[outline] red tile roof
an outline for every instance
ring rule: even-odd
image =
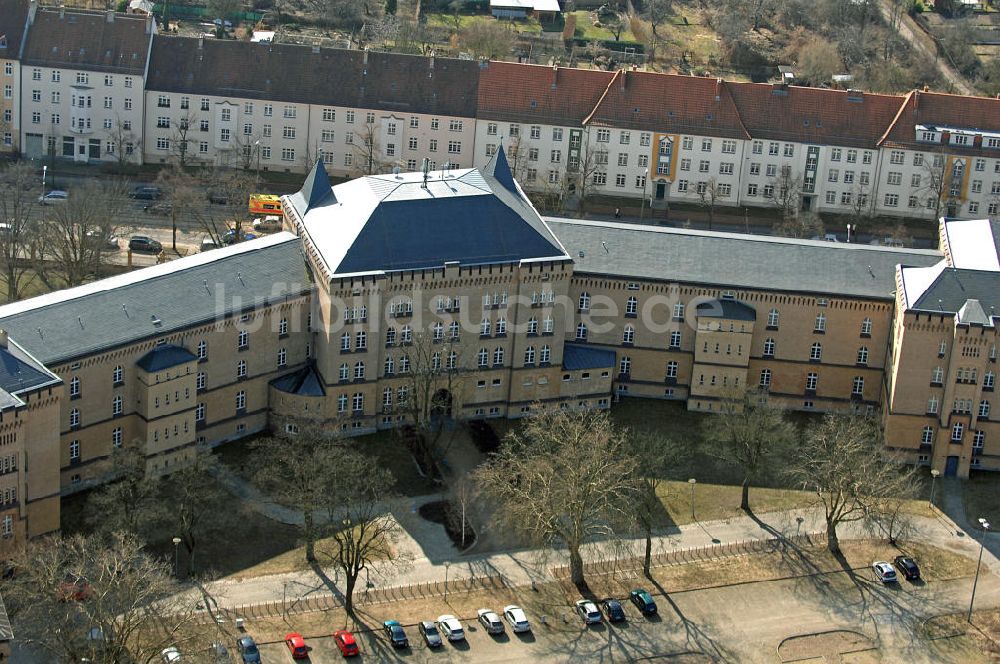
[[[490,61],[483,64],[480,71],[478,95],[478,118],[516,122],[534,122],[559,125],[578,126],[592,110],[614,76],[613,72]]]
[[[995,132],[1000,132],[1000,100],[990,97],[979,97],[955,95],[914,90],[907,95],[896,117],[887,129],[879,143],[880,145],[928,150],[931,146],[916,141],[916,125],[936,126]],[[988,154],[995,156],[997,150],[984,150],[977,146],[965,148],[948,144],[947,149],[950,153],[971,155]]]
[[[585,122],[596,125],[737,138],[750,138],[729,90],[729,85],[721,79],[665,74],[641,71],[619,70],[602,98]]]
[[[69,8],[39,7],[28,33],[21,64],[28,66],[60,67],[139,75],[145,72],[151,40],[151,19],[142,16]]]
[[[858,147],[873,149],[896,115],[904,99],[900,96],[789,86],[781,88],[767,84],[747,83],[727,83],[745,125],[753,138]]]

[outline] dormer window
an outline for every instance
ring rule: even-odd
[[[951,138],[951,142],[953,145],[964,146],[971,145],[972,141],[970,136],[965,134],[952,134]]]
[[[940,132],[928,131],[918,131],[918,140],[922,142],[940,143],[941,136]]]

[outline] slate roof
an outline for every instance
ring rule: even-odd
[[[535,122],[541,124],[579,126],[595,106],[614,76],[612,72],[493,61],[486,61],[479,72],[478,103],[478,118],[514,122]]]
[[[917,142],[915,125],[941,126],[1000,133],[1000,102],[995,98],[945,94],[915,90],[906,95],[896,116],[880,141],[881,145],[923,150],[944,149],[950,154],[973,156],[985,155],[994,157],[998,156],[998,150],[973,146],[939,145]]]
[[[471,61],[377,52],[366,52],[355,50],[321,48],[316,52],[308,46],[166,36],[157,35],[153,41],[147,89],[157,91],[226,96],[282,102],[320,104],[412,113],[436,114],[475,118],[478,84],[478,64]]]
[[[942,255],[939,251],[896,248],[727,233],[718,233],[617,223],[547,218],[550,227],[574,260],[574,273],[628,277],[684,283],[710,284],[722,288],[745,288],[891,300],[895,289],[895,266],[899,264],[927,266],[941,261]]]
[[[15,59],[19,57],[26,28],[26,23],[28,12],[28,2],[20,0],[0,0],[0,35],[6,39],[6,45],[0,48],[0,58]]]
[[[900,108],[903,98],[899,96],[791,86],[780,87],[764,84],[727,82],[725,86],[732,96],[746,129],[753,138],[845,146],[874,149]]]
[[[0,308],[0,328],[6,329],[12,339],[46,366],[163,335],[305,292],[311,287],[298,239],[290,233],[282,233],[187,257],[76,287],[5,305]]]
[[[22,59],[22,65],[72,68],[105,72],[142,75],[147,64],[150,40],[145,16],[114,14],[114,21],[109,21],[106,12],[69,8],[39,7],[28,33]]]
[[[934,312],[957,313],[967,306],[968,300],[976,300],[977,304],[965,309],[971,319],[989,317],[1000,315],[1000,272],[992,271],[959,269],[946,267],[923,289],[913,288],[914,293],[910,291],[910,283],[906,283],[907,273],[915,270],[904,270],[904,281],[911,299],[908,309]],[[978,316],[974,313],[977,307],[984,313]]]
[[[615,351],[566,341],[563,348],[563,368],[570,371],[579,370],[614,367],[616,360]]]
[[[61,379],[50,371],[37,360],[15,343],[9,340],[6,347],[0,346],[0,389],[6,398],[0,405],[0,407],[7,407],[21,401],[13,395],[47,385],[60,383]]]
[[[609,84],[605,93],[585,120],[585,124],[665,132],[689,133],[736,138],[750,138],[726,82],[720,79],[686,76],[640,71],[618,70]]]
[[[993,326],[993,315],[987,315],[978,299],[971,299],[966,301],[958,312],[958,322],[970,325]]]
[[[729,320],[756,321],[756,311],[753,307],[738,301],[726,298],[718,298],[707,302],[699,303],[696,308],[697,316],[709,318],[719,318]]]
[[[299,370],[272,380],[270,384],[276,389],[283,392],[303,396],[321,397],[325,395],[323,383],[314,366],[310,365]]]
[[[196,355],[187,349],[173,344],[163,344],[149,351],[136,362],[137,366],[147,373],[152,373],[183,364],[197,359]]]
[[[559,242],[514,182],[501,149],[484,169],[430,172],[425,183],[423,173],[413,173],[367,176],[334,186],[332,199],[324,199],[318,207],[302,207],[306,193],[286,197],[300,219],[309,244],[318,254],[330,277],[393,271],[443,267],[446,262],[456,262],[463,266],[519,262],[532,259],[566,259],[566,254]]]

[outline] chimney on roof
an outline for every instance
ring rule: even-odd
[[[627,70],[624,69],[619,71],[621,82],[620,88],[623,93],[626,89],[627,85]]]
[[[929,92],[929,86],[924,84],[922,92]]]
[[[557,87],[559,71],[559,67],[556,63],[552,68],[553,73],[551,86],[554,90]]]
[[[716,81],[715,96],[714,98],[715,102],[720,102],[721,98],[721,91],[723,83],[723,79],[719,76]]]
[[[429,57],[429,69],[433,70],[434,69],[435,61],[435,57],[433,53],[434,52],[432,52]]]
[[[109,23],[113,23],[115,19],[115,12],[112,8],[112,10],[107,10],[106,13],[106,21]]]

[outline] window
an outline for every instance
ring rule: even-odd
[[[365,377],[365,365],[363,361],[357,361],[354,367],[354,380],[363,380]]]
[[[71,398],[79,398],[81,389],[80,391],[81,382],[79,378],[75,376],[71,378],[69,386],[69,393]]]
[[[771,379],[772,373],[770,369],[763,369],[760,371],[759,382],[759,387],[764,388],[770,387],[771,383]]]
[[[282,367],[286,366],[287,362],[287,350],[283,347],[279,348],[277,356],[277,366]]]
[[[676,379],[678,374],[678,363],[675,361],[669,361],[666,365],[666,378],[671,379]]]
[[[811,345],[810,354],[810,361],[820,361],[822,358],[822,345],[817,342]]]
[[[773,357],[775,352],[775,343],[774,339],[769,337],[764,340],[763,349],[763,356],[768,357]]]
[[[863,396],[864,384],[864,377],[860,376],[855,376],[852,381],[852,396]]]
[[[934,431],[933,427],[929,426],[925,426],[922,430],[921,439],[921,444],[932,444],[934,437]]]
[[[294,161],[295,157],[295,150],[291,148],[283,148],[281,154],[281,159],[284,161]]]
[[[529,365],[534,364],[535,360],[535,346],[529,346],[525,349],[524,360],[524,364]]]
[[[872,322],[871,318],[866,317],[861,324],[861,329],[860,334],[863,336],[870,336],[872,332]]]
[[[247,374],[247,364],[245,360],[239,360],[237,367],[237,378],[239,379],[246,378]]]
[[[671,331],[670,335],[669,348],[680,348],[682,339],[681,331],[675,330]]]
[[[484,347],[481,348],[477,354],[477,363],[478,367],[482,368],[488,366],[488,362],[489,354],[487,349]]]
[[[627,298],[625,312],[626,316],[633,316],[637,315],[637,296],[630,296]]]
[[[246,406],[246,392],[242,390],[237,392],[235,398],[235,406],[237,411],[245,410]]]
[[[575,338],[579,341],[586,341],[588,332],[585,324],[581,322],[577,325],[576,330]]]
[[[811,372],[807,374],[805,385],[805,390],[810,391],[814,391],[817,389],[818,381],[818,373]]]
[[[198,372],[196,376],[196,390],[200,391],[206,389],[207,378],[207,374],[204,372]]]
[[[890,171],[887,176],[887,184],[893,186],[900,186],[902,179],[902,172],[892,172]]]
[[[964,436],[964,424],[961,422],[957,422],[952,426],[951,437],[952,442],[961,442]]]
[[[588,311],[590,307],[591,298],[588,292],[585,291],[580,294],[579,299],[579,311]]]
[[[993,372],[987,372],[984,376],[983,384],[983,388],[987,390],[993,390],[995,381],[995,376]]]
[[[69,424],[71,428],[79,428],[81,420],[80,416],[80,412],[78,408],[74,408],[70,410],[69,417]]]
[[[867,347],[863,346],[858,349],[857,356],[857,364],[862,365],[867,365],[868,361],[869,351]]]
[[[248,330],[240,330],[238,334],[238,350],[244,350],[248,348]]]
[[[113,386],[117,386],[123,383],[123,368],[120,364],[114,368],[113,373]]]
[[[362,412],[364,408],[364,395],[361,393],[355,393],[352,397],[352,412],[358,413]]]
[[[890,154],[890,164],[904,164],[904,151],[894,150]]]
[[[710,152],[712,149],[712,139],[703,138],[701,142],[701,151],[706,152]]]
[[[630,325],[626,325],[623,330],[623,335],[622,344],[634,344],[635,332],[634,326]]]
[[[981,419],[988,419],[990,412],[990,402],[986,400],[982,400],[979,406],[978,417]]]
[[[825,332],[826,328],[826,318],[824,314],[820,313],[816,315],[814,327],[814,332]]]
[[[80,459],[80,444],[78,440],[72,440],[69,445],[69,457],[71,462],[78,462]]]
[[[939,402],[937,398],[932,396],[928,399],[927,406],[927,414],[938,414]]]

